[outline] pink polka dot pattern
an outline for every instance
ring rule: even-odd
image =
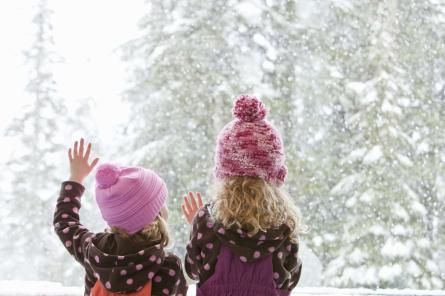
[[[151,255],[149,258],[149,261],[154,262],[156,261],[156,256],[155,255]]]
[[[241,262],[249,262],[253,259],[258,259],[271,253],[275,254],[272,261],[273,269],[273,277],[277,286],[280,285],[285,289],[294,289],[290,287],[290,283],[298,282],[299,270],[296,260],[288,258],[293,255],[294,247],[290,241],[289,233],[290,229],[284,226],[277,229],[262,231],[256,234],[249,235],[240,227],[227,228],[218,222],[218,224],[214,224],[210,214],[211,208],[211,204],[207,204],[202,210],[204,214],[194,220],[193,229],[190,242],[187,245],[187,257],[194,259],[192,264],[188,258],[185,262],[185,267],[187,272],[192,279],[204,282],[211,277],[215,268],[221,244],[228,246]]]
[[[64,189],[68,191],[72,190],[72,185],[70,184],[66,184],[68,185],[65,185]]]
[[[102,278],[103,288],[109,290],[127,290],[131,291],[142,290],[144,282],[153,280],[153,285],[157,295],[173,295],[184,294],[187,286],[184,278],[180,260],[176,255],[164,251],[164,247],[160,244],[138,250],[133,254],[126,256],[98,253],[96,249],[101,249],[102,242],[108,242],[110,238],[115,239],[113,235],[109,235],[106,231],[95,234],[80,223],[78,215],[81,207],[80,197],[84,191],[84,187],[74,183],[63,183],[56,205],[56,211],[54,217],[54,229],[68,251],[89,270],[92,268],[91,275],[95,281],[86,281],[85,291],[91,291],[96,280]],[[99,268],[99,265],[107,265],[117,277],[112,281],[109,273]],[[149,259],[150,255],[154,255],[150,263]],[[119,267],[125,265],[129,268]],[[72,190],[68,193],[66,189]],[[141,277],[146,277],[144,281]]]
[[[204,216],[205,214],[205,212],[201,210],[202,211],[199,211],[198,215],[200,218]]]

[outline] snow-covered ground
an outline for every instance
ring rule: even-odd
[[[60,283],[42,282],[32,282],[10,281],[0,281],[0,296],[77,296],[82,295],[83,288],[79,287],[63,287]],[[312,288],[307,287],[303,288],[297,288],[292,295],[307,296],[342,295],[346,296],[363,295],[391,295],[418,296],[445,296],[445,291],[411,290],[407,289],[401,290],[382,290],[354,289],[319,288]],[[190,296],[195,296],[193,285],[188,294]]]

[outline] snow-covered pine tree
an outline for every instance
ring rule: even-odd
[[[419,107],[428,105],[428,94],[423,94],[422,99],[412,96],[412,67],[408,67],[400,57],[406,54],[406,34],[412,34],[404,24],[415,18],[401,20],[402,2],[394,0],[382,2],[369,1],[360,3],[360,10],[353,10],[351,23],[359,25],[361,31],[366,32],[368,40],[364,59],[356,65],[359,74],[348,82],[345,86],[354,91],[346,105],[346,119],[347,127],[352,133],[348,142],[352,150],[345,160],[351,173],[340,181],[330,192],[335,196],[347,196],[346,209],[346,221],[341,238],[344,245],[338,257],[329,263],[325,275],[327,284],[341,286],[441,288],[442,284],[437,279],[437,273],[431,264],[431,253],[426,250],[422,241],[424,223],[418,223],[428,217],[423,209],[421,197],[411,189],[413,178],[412,146],[410,140],[413,130],[407,128],[407,120],[412,120],[409,115],[423,112]],[[413,272],[417,268],[426,272]]]
[[[3,217],[3,228],[6,238],[1,241],[1,256],[4,260],[0,269],[4,279],[11,279],[18,278],[26,280],[55,280],[60,281],[63,274],[70,274],[74,265],[71,260],[62,260],[66,254],[53,232],[52,219],[60,181],[68,174],[66,167],[66,157],[63,144],[65,137],[63,123],[66,110],[62,99],[58,96],[52,66],[60,60],[55,52],[52,31],[51,18],[52,12],[46,0],[38,0],[32,24],[36,27],[35,38],[29,50],[25,52],[26,62],[30,69],[29,76],[29,81],[26,88],[30,103],[23,107],[21,115],[14,119],[6,132],[6,136],[17,142],[17,148],[7,165],[11,185],[10,198],[4,199],[5,207],[7,211]]]
[[[177,243],[175,247],[177,251],[184,252],[187,230],[180,215],[179,206],[183,195],[188,190],[206,192],[212,172],[215,141],[218,131],[231,118],[230,109],[232,98],[244,88],[234,64],[235,57],[241,49],[234,35],[235,16],[223,1],[158,1],[147,2],[147,13],[140,22],[142,36],[126,45],[124,49],[126,59],[131,65],[133,74],[129,88],[125,95],[131,107],[131,121],[124,133],[125,151],[128,151],[123,162],[146,167],[155,170],[166,180],[169,190],[169,208],[172,213],[170,221],[171,228]]]
[[[425,265],[417,261],[410,262],[408,273],[418,277],[422,288],[445,288],[445,262],[440,260],[443,248],[444,224],[441,213],[445,210],[445,200],[443,195],[445,168],[443,155],[445,150],[445,135],[443,131],[445,127],[445,107],[443,93],[445,82],[444,60],[445,48],[442,41],[445,37],[445,22],[443,17],[445,13],[445,3],[434,1],[412,1],[400,8],[401,16],[401,21],[404,25],[404,36],[412,36],[404,39],[404,45],[401,49],[400,61],[406,68],[411,80],[409,85],[411,96],[399,100],[405,104],[413,105],[415,108],[408,108],[409,113],[405,114],[404,126],[411,148],[407,157],[406,165],[410,172],[410,182],[408,192],[413,198],[412,206],[413,214],[422,217],[415,222],[418,226],[416,236],[419,242],[417,252],[428,258]]]

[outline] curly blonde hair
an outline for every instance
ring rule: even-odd
[[[161,245],[165,247],[169,245],[170,241],[170,237],[168,229],[167,224],[164,218],[158,215],[153,222],[147,225],[142,229],[134,234],[130,234],[125,230],[121,228],[116,227],[112,227],[108,230],[112,233],[115,233],[127,238],[134,240],[135,242],[154,241],[160,241]]]
[[[272,184],[267,181],[257,177],[243,176],[236,176],[226,178],[217,185],[214,196],[215,199],[212,211],[215,219],[219,221],[226,227],[231,227],[235,225],[247,231],[250,235],[254,235],[260,231],[265,231],[272,228],[277,228],[284,224],[290,228],[291,232],[290,237],[294,240],[298,240],[298,234],[303,232],[300,225],[301,219],[301,214],[300,210],[294,203],[286,191],[279,187]]]

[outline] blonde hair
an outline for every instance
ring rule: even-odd
[[[111,233],[115,233],[127,238],[130,238],[136,242],[153,241],[159,241],[165,247],[169,246],[170,241],[170,237],[167,225],[165,219],[158,215],[152,223],[148,224],[142,229],[134,234],[130,234],[125,230],[121,228],[115,227],[111,227],[110,230]]]
[[[277,228],[285,224],[291,229],[290,238],[294,241],[298,241],[298,233],[305,232],[300,228],[301,214],[300,210],[294,203],[286,191],[258,177],[242,176],[235,176],[224,179],[221,183],[217,185],[214,196],[215,200],[213,207],[213,216],[225,226],[229,228],[235,225],[247,231],[250,235],[254,235],[260,231],[266,231],[272,228]]]

